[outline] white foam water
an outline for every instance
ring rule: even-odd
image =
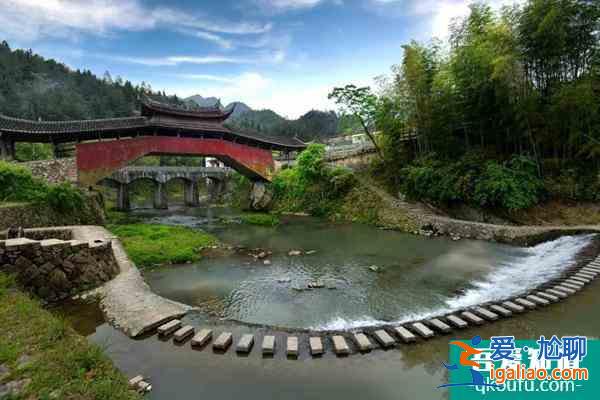
[[[315,330],[339,330],[356,329],[368,326],[387,324],[397,324],[429,318],[486,302],[502,300],[529,290],[544,282],[557,278],[565,270],[574,264],[576,254],[590,243],[595,234],[574,236],[564,236],[552,241],[545,242],[529,248],[522,248],[520,254],[494,267],[483,278],[473,281],[470,288],[460,295],[445,299],[445,306],[404,316],[394,321],[383,321],[367,316],[350,320],[337,316],[327,323],[311,328]]]

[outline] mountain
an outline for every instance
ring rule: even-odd
[[[249,106],[242,102],[235,102],[228,104],[225,108],[228,110],[235,106],[235,109],[230,118],[236,119],[239,118],[249,112],[253,111]]]
[[[194,95],[184,99],[187,102],[192,102],[199,106],[200,107],[210,107],[219,106],[219,108],[223,108],[219,99],[215,97],[209,97],[205,98],[199,95]]]

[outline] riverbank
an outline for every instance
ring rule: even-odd
[[[15,288],[14,281],[7,275],[0,272],[0,323],[2,327],[0,331],[0,398],[24,398],[100,400],[134,400],[142,398],[128,389],[127,378],[117,370],[101,348],[76,333],[69,324],[42,308],[39,303]]]

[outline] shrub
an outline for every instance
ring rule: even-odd
[[[280,221],[278,217],[274,215],[262,213],[248,213],[250,214],[245,214],[241,216],[242,222],[253,225],[264,226],[270,226],[270,227],[278,225]]]
[[[69,184],[65,183],[61,183],[61,184],[49,186],[45,195],[45,199],[46,203],[56,210],[62,212],[68,212],[80,209],[84,206],[84,200],[81,191]]]

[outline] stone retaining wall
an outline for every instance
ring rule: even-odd
[[[112,245],[110,241],[100,240],[90,242],[75,240],[66,240],[54,239],[34,240],[27,238],[0,240],[0,271],[16,274],[17,282],[26,289],[34,293],[43,299],[52,302],[66,298],[85,290],[88,290],[110,280],[119,273],[119,268],[113,256]],[[44,231],[28,231],[26,235],[37,237],[44,237],[58,235],[65,237],[71,235],[65,231],[53,230]]]
[[[19,164],[26,167],[32,171],[33,176],[43,179],[51,183],[59,183],[66,182],[77,183],[77,170],[75,158],[63,158],[59,159],[46,160],[26,162]]]

